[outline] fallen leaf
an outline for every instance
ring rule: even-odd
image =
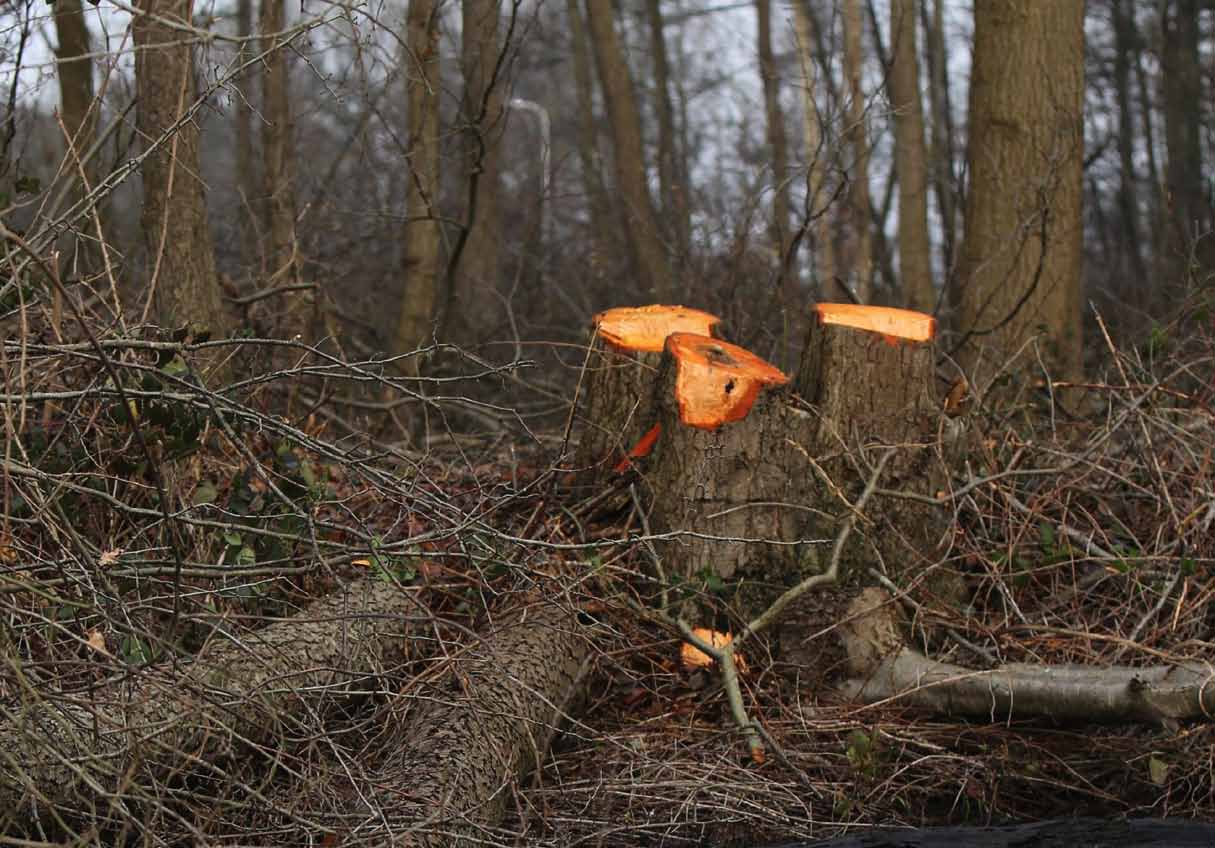
[[[102,552],[99,558],[99,565],[102,567],[110,567],[116,565],[120,560],[122,552],[118,549],[113,549]]]
[[[91,649],[105,655],[108,655],[105,639],[99,629],[94,628],[88,633],[87,643]]]

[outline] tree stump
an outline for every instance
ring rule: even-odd
[[[611,309],[596,315],[587,369],[585,424],[575,459],[583,483],[593,483],[615,468],[625,452],[651,430],[655,422],[654,391],[661,354],[667,336],[676,332],[693,332],[716,338],[721,320],[708,313],[679,306],[652,305]]]
[[[716,596],[714,623],[727,628],[753,619],[784,591],[828,566],[833,540],[884,449],[895,448],[880,483],[883,488],[909,488],[920,494],[935,493],[939,480],[933,450],[941,408],[933,397],[933,319],[925,315],[890,309],[821,304],[816,307],[797,379],[792,384],[775,368],[741,348],[704,337],[676,334],[667,338],[654,395],[661,435],[645,467],[653,500],[653,530],[680,534],[660,545],[667,584],[685,581],[704,598]],[[859,522],[841,564],[884,567],[893,572],[921,563],[906,546],[930,556],[944,526],[934,506],[889,497],[866,515],[881,514],[881,528],[868,518]]]

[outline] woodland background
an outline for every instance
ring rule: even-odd
[[[447,786],[401,754],[427,735],[447,675],[491,675],[477,636],[535,604],[595,618],[603,632],[570,640],[568,618],[499,641],[540,665],[577,668],[582,695],[554,749],[488,757],[493,816],[475,825],[489,844],[721,844],[812,836],[875,823],[989,822],[1067,814],[1211,816],[1214,764],[1208,723],[1082,725],[1029,719],[965,723],[887,704],[861,708],[835,693],[836,668],[797,669],[756,643],[743,695],[780,756],[749,761],[716,678],[677,665],[678,632],[645,614],[648,531],[637,489],[622,503],[569,486],[591,315],[610,306],[676,301],[723,316],[733,339],[788,371],[795,367],[815,301],[854,301],[919,309],[936,315],[939,391],[962,404],[977,436],[942,496],[954,540],[920,579],[895,586],[933,652],[1004,662],[1144,665],[1210,659],[1215,548],[1212,100],[1215,6],[1202,0],[715,2],[637,0],[326,3],[34,0],[5,4],[0,19],[4,505],[0,539],[0,767],[0,830],[35,843],[303,842],[447,840],[450,821],[418,818],[416,785]],[[931,576],[943,570],[965,575],[971,598],[962,610],[934,595]]]

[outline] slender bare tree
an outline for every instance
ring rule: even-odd
[[[872,205],[869,186],[869,142],[866,124],[866,98],[862,83],[862,21],[860,0],[843,0],[842,17],[844,40],[844,69],[848,91],[847,102],[847,133],[851,158],[849,171],[850,187],[850,220],[854,251],[853,262],[853,292],[860,303],[870,303],[873,295]]]
[[[616,185],[624,211],[632,257],[644,290],[661,300],[672,301],[676,296],[675,278],[670,265],[667,247],[661,239],[662,230],[648,186],[638,106],[630,72],[614,26],[611,0],[587,0],[588,24],[613,136]]]
[[[408,136],[408,169],[404,239],[404,292],[394,348],[401,353],[417,349],[431,336],[433,315],[437,300],[440,266],[439,186],[440,182],[440,126],[439,103],[440,87],[439,0],[410,0],[406,23],[406,81]],[[411,371],[417,374],[418,356],[407,359]]]

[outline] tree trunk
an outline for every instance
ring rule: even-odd
[[[1074,377],[1081,371],[1081,301],[1084,54],[1084,6],[1080,3],[1057,3],[1052,0],[977,0],[975,8],[975,44],[970,99],[969,174],[964,243],[958,277],[962,287],[962,325],[968,344],[963,358],[982,386],[1033,338],[1042,334],[1044,360],[1054,379]],[[1034,359],[1031,354],[1014,370],[1027,371]]]
[[[817,67],[814,22],[806,3],[793,3],[795,31],[797,38],[802,79],[801,92],[804,159],[806,163],[806,204],[805,213],[814,230],[814,238],[808,241],[811,254],[813,276],[816,282],[815,288],[820,300],[835,299],[827,295],[833,291],[836,272],[833,236],[825,187],[827,148],[817,103]]]
[[[218,633],[180,674],[164,667],[136,676],[133,684],[122,683],[86,696],[45,697],[3,717],[0,734],[0,805],[9,811],[35,805],[80,811],[96,825],[110,816],[112,803],[139,796],[157,797],[166,778],[230,756],[244,755],[255,745],[268,742],[285,717],[302,714],[313,692],[332,694],[382,669],[390,651],[399,655],[403,635],[401,621],[417,612],[415,592],[395,584],[368,580],[313,603],[304,613],[231,641]]]
[[[499,0],[462,0],[462,66],[464,85],[461,113],[465,163],[463,176],[467,187],[476,179],[476,190],[467,192],[470,200],[466,213],[467,239],[460,257],[456,278],[455,309],[449,316],[451,323],[467,341],[484,341],[500,312],[497,291],[502,272],[501,245],[502,233],[499,207],[501,142],[505,121],[505,59],[499,37]]]
[[[386,763],[376,771],[366,789],[380,799],[383,816],[375,815],[370,825],[354,830],[353,838],[377,836],[396,848],[432,848],[482,845],[485,829],[499,824],[512,794],[505,788],[526,776],[542,761],[561,724],[577,711],[590,646],[573,612],[544,603],[527,609],[478,637],[478,644],[454,660],[452,672],[438,686],[424,687],[418,694],[419,712],[400,732]],[[378,788],[388,786],[398,791],[383,793]]]
[[[624,211],[633,261],[643,290],[664,302],[674,302],[678,296],[674,277],[668,258],[668,251],[660,236],[662,231],[648,188],[639,114],[632,79],[614,27],[611,0],[587,0],[588,23],[614,141],[614,156],[616,185]]]
[[[662,215],[669,225],[665,231],[674,244],[676,257],[680,260],[687,258],[690,226],[687,201],[687,186],[680,183],[679,175],[683,172],[676,151],[676,133],[670,91],[671,82],[663,18],[659,0],[645,0],[654,70],[655,105],[658,127],[658,166]]]
[[[866,126],[866,99],[862,84],[862,24],[860,0],[844,0],[842,14],[844,37],[844,67],[848,90],[847,129],[851,159],[849,191],[851,236],[854,253],[852,265],[853,292],[858,302],[866,304],[873,300],[872,206],[869,185],[869,144]]]
[[[1142,253],[1137,196],[1137,182],[1134,162],[1135,148],[1135,121],[1132,108],[1131,71],[1132,58],[1138,47],[1132,9],[1127,9],[1126,0],[1112,0],[1112,12],[1115,35],[1114,70],[1114,83],[1118,114],[1118,146],[1120,169],[1118,192],[1119,221],[1121,233],[1120,248],[1127,261],[1129,272],[1136,283],[1145,280],[1147,272]],[[1134,298],[1145,311],[1149,304],[1134,291],[1142,287],[1136,285],[1124,295]]]
[[[1163,35],[1162,53],[1165,132],[1168,156],[1166,176],[1170,210],[1168,216],[1170,263],[1174,283],[1182,282],[1189,266],[1192,252],[1197,247],[1199,254],[1194,257],[1204,266],[1209,265],[1215,250],[1203,247],[1212,239],[1197,240],[1197,236],[1208,232],[1211,216],[1205,193],[1201,136],[1202,116],[1194,114],[1206,100],[1202,78],[1200,50],[1199,0],[1169,0],[1162,4],[1161,31]]]
[[[783,261],[790,244],[789,215],[790,210],[788,184],[788,150],[783,112],[780,102],[779,82],[772,45],[771,20],[771,0],[756,0],[758,31],[757,35],[760,72],[763,86],[768,147],[771,155],[773,178],[773,211],[771,231],[772,242]],[[787,304],[792,305],[791,295],[794,293],[790,290],[785,292]]]
[[[253,74],[243,74],[236,83],[244,85],[243,96],[236,98],[234,117],[236,124],[236,194],[241,205],[237,215],[237,224],[240,234],[241,264],[247,269],[254,267],[258,261],[258,217],[255,211],[256,198],[253,136],[252,129],[253,111],[248,102],[253,96],[251,89]],[[248,40],[252,35],[252,0],[237,0],[237,37]],[[248,41],[242,40],[238,48],[237,61],[242,64],[247,61],[252,51]]]
[[[66,179],[78,183],[80,187],[74,196],[82,199],[95,184],[97,158],[86,158],[95,140],[99,106],[94,104],[93,68],[92,49],[81,0],[64,0],[53,5],[57,42],[55,53],[60,92],[60,115],[67,138]],[[76,259],[79,264],[79,271],[86,274],[97,269],[96,252],[88,247],[89,239],[79,237],[76,241]],[[85,228],[92,229],[91,221]]]
[[[614,223],[608,208],[608,199],[602,176],[601,161],[594,111],[594,86],[584,24],[578,0],[567,0],[567,6],[578,113],[578,152],[584,189],[590,213],[591,237],[594,253],[592,264],[596,266],[607,258],[607,245],[614,240],[609,234],[614,231]]]
[[[956,258],[957,184],[954,168],[954,137],[951,100],[949,94],[948,65],[944,32],[944,15],[943,0],[922,0],[926,34],[926,56],[930,81],[929,88],[932,133],[930,154],[933,188],[941,218],[942,267],[945,273],[945,292],[952,312],[959,305],[954,298],[959,288],[950,284]],[[933,12],[929,19],[928,6],[931,1]]]
[[[154,298],[158,322],[165,327],[187,326],[193,335],[225,333],[227,324],[216,274],[203,185],[199,176],[199,129],[193,120],[182,120],[195,97],[192,49],[179,29],[155,18],[190,27],[193,0],[139,0],[132,29],[135,52],[136,91],[138,100],[137,128],[145,146],[158,141],[167,131],[173,134],[144,160],[142,226],[148,253],[149,282]]]
[[[927,215],[927,180],[923,112],[921,100],[917,32],[916,0],[893,0],[890,16],[892,63],[889,80],[890,102],[894,112],[896,157],[898,176],[898,245],[901,289],[905,303],[909,309],[933,312],[936,298],[932,278]]]
[[[299,282],[299,261],[295,222],[295,149],[289,90],[289,71],[286,48],[274,49],[278,35],[285,27],[285,0],[262,0],[259,25],[262,51],[271,51],[264,60],[263,89],[263,119],[261,126],[263,169],[263,191],[265,198],[265,231],[270,239],[267,253],[269,277],[266,283],[272,286],[284,286]],[[314,301],[303,291],[285,293],[278,309],[278,332],[286,338],[301,337],[308,340]]]
[[[405,353],[423,346],[432,335],[432,323],[439,281],[440,244],[439,203],[440,166],[440,133],[439,96],[441,92],[438,0],[410,0],[406,24],[406,79],[408,138],[408,173],[406,195],[406,222],[404,230],[404,294],[395,342],[396,352]],[[416,375],[420,364],[416,356],[408,359],[407,370]]]

